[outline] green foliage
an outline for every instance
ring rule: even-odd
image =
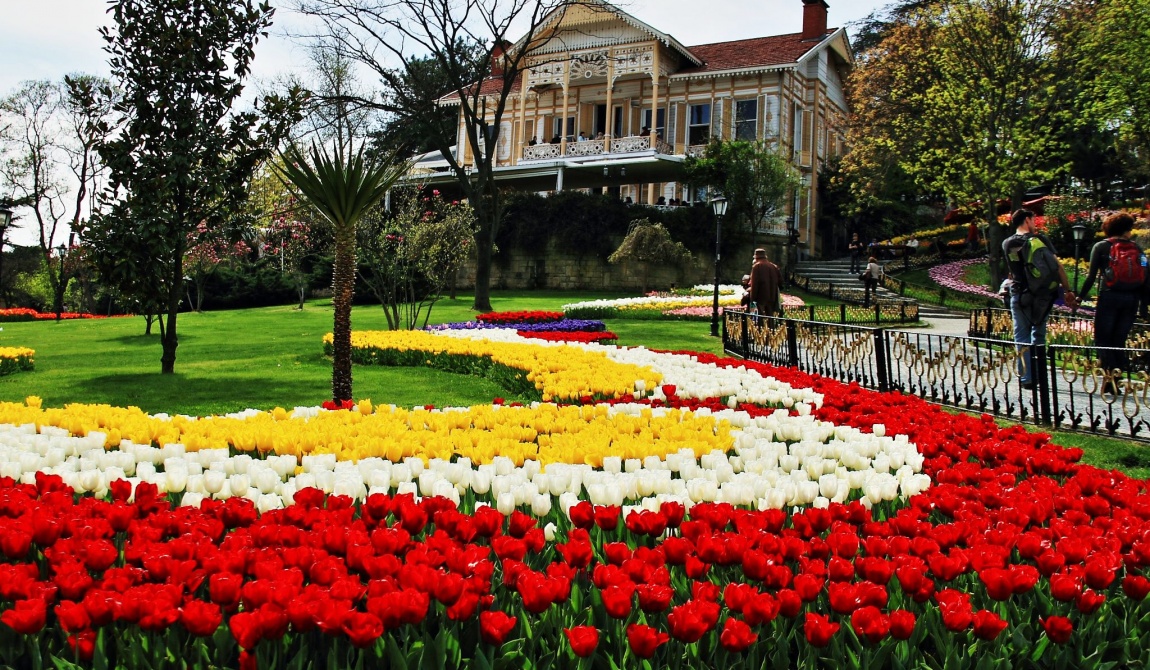
[[[370,288],[382,306],[390,329],[413,329],[426,326],[434,304],[440,299],[462,264],[471,253],[475,222],[474,212],[467,203],[444,201],[435,190],[430,196],[423,196],[417,191],[413,191],[401,200],[395,216],[387,217],[378,212],[366,218],[359,231],[361,262],[359,269],[360,277]]]
[[[503,217],[496,240],[498,248],[497,260],[506,262],[514,250],[541,255],[546,253],[553,243],[557,251],[605,260],[614,251],[634,220],[643,219],[663,224],[673,239],[680,240],[691,253],[713,252],[715,220],[709,207],[683,207],[663,209],[638,205],[627,206],[617,199],[599,194],[568,191],[546,197],[533,193],[509,193],[506,198]],[[732,247],[746,240],[746,230],[724,231],[724,248]]]
[[[689,156],[685,162],[685,181],[690,184],[709,188],[713,193],[722,195],[728,199],[728,220],[742,221],[745,229],[753,234],[764,221],[777,216],[789,196],[802,187],[801,175],[773,146],[762,143],[737,140],[711,141],[702,157]]]
[[[1084,22],[1088,30],[1082,45],[1083,61],[1093,66],[1094,77],[1083,91],[1083,106],[1099,127],[1117,128],[1120,136],[1131,140],[1142,154],[1138,171],[1143,178],[1150,176],[1150,167],[1146,166],[1145,154],[1150,151],[1150,106],[1146,95],[1150,85],[1150,0],[1103,0],[1095,5],[1095,14]]]
[[[115,108],[122,119],[115,134],[97,147],[110,171],[109,211],[94,218],[85,238],[94,246],[94,262],[104,282],[136,301],[146,313],[167,313],[162,325],[162,372],[173,373],[178,341],[175,322],[184,293],[183,263],[189,236],[201,223],[213,231],[233,222],[241,214],[252,173],[299,116],[300,91],[287,98],[264,97],[260,112],[235,113],[233,107],[241,96],[257,42],[271,24],[271,5],[244,0],[158,0],[142,3],[131,0],[113,0],[109,11],[116,27],[101,29],[110,57],[113,82],[123,93]]]
[[[395,154],[382,159],[367,157],[362,146],[353,154],[347,153],[341,145],[331,149],[322,149],[313,144],[306,157],[297,147],[290,147],[273,166],[283,182],[294,187],[300,199],[305,201],[329,223],[334,232],[333,303],[333,323],[334,349],[332,375],[332,399],[337,403],[352,399],[351,314],[355,280],[356,225],[386,194],[389,189],[408,171],[409,165]]]
[[[653,264],[659,264],[680,267],[689,263],[692,255],[682,244],[673,240],[665,227],[657,223],[653,223],[646,219],[634,220],[625,238],[618,248],[608,257],[608,261],[613,264],[628,262],[639,262],[643,269],[643,293],[647,292],[649,272]]]

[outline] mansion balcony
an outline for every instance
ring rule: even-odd
[[[631,155],[674,154],[673,147],[659,139],[648,136],[629,136],[625,137],[581,140],[572,138],[556,143],[541,143],[523,147],[519,164],[535,161],[551,161],[565,158],[572,159],[587,158],[596,159],[620,157]]]

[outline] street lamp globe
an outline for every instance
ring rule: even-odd
[[[1081,223],[1076,223],[1072,228],[1073,237],[1076,242],[1080,242],[1085,239],[1089,228],[1085,225]]]
[[[728,202],[725,197],[719,196],[721,197],[716,197],[711,200],[711,204],[713,212],[717,217],[724,217],[727,211]]]
[[[13,212],[9,207],[0,206],[0,230],[6,229],[11,223]]]

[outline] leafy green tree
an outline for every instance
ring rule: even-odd
[[[162,373],[173,373],[178,343],[177,318],[184,291],[184,257],[189,248],[189,236],[201,224],[213,230],[233,221],[240,212],[253,171],[299,118],[300,91],[285,97],[265,96],[258,112],[237,113],[232,109],[242,94],[257,41],[270,25],[273,11],[269,4],[242,0],[112,0],[110,10],[115,28],[102,28],[114,83],[123,94],[114,108],[122,118],[112,138],[99,144],[99,153],[111,172],[108,211],[94,218],[86,236],[93,246],[95,264],[106,282],[149,312],[161,314]]]
[[[548,43],[548,29],[572,6],[588,11],[611,11],[598,4],[576,0],[454,0],[450,2],[427,2],[423,0],[296,0],[300,11],[325,23],[329,45],[376,74],[387,93],[379,100],[362,100],[410,129],[414,137],[424,138],[443,155],[461,193],[476,212],[476,269],[474,310],[491,311],[490,290],[493,252],[502,212],[502,197],[494,173],[500,129],[511,97],[519,92],[522,73],[550,58],[542,48]],[[443,107],[458,109],[465,145],[454,150],[457,125],[444,126]],[[445,90],[459,96],[446,105],[443,99]],[[422,77],[429,67],[436,71],[435,77]],[[461,160],[465,151],[471,160],[466,164]]]
[[[1150,176],[1150,168],[1145,157],[1150,154],[1150,68],[1150,0],[1102,0],[1093,7],[1093,15],[1087,14],[1081,24],[1085,27],[1081,43],[1081,63],[1094,73],[1083,91],[1083,107],[1099,128],[1115,128],[1119,139],[1129,142],[1142,157],[1135,170],[1138,177],[1145,179]]]
[[[685,181],[696,186],[705,186],[713,192],[719,192],[728,199],[728,218],[743,221],[752,238],[752,244],[756,243],[757,232],[763,221],[777,214],[782,208],[788,197],[802,187],[801,174],[772,147],[763,143],[739,140],[711,141],[706,148],[703,157],[687,157],[685,164]]]
[[[426,326],[432,310],[463,263],[471,253],[475,219],[473,209],[466,203],[445,201],[436,190],[425,196],[416,191],[401,199],[394,217],[368,216],[368,225],[361,226],[361,250],[364,262],[360,266],[360,275],[381,303],[390,330],[413,329]]]
[[[307,156],[294,146],[288,149],[274,166],[283,181],[296,189],[300,198],[307,201],[333,228],[335,261],[333,271],[333,368],[332,385],[333,401],[338,404],[353,400],[351,346],[351,313],[356,271],[356,225],[385,196],[387,192],[409,169],[409,165],[395,156],[378,161],[365,157],[362,146],[355,154],[346,153],[340,145],[329,151],[313,145]]]
[[[692,257],[691,253],[679,242],[674,241],[663,224],[653,223],[646,219],[639,219],[632,222],[627,235],[616,251],[607,258],[610,263],[637,262],[642,266],[642,290],[645,294],[648,289],[650,272],[652,265],[668,265],[672,267],[680,267],[690,262]]]
[[[1056,48],[1066,15],[1062,0],[941,0],[908,14],[873,50],[860,58],[860,66],[851,79],[851,96],[857,114],[851,137],[855,142],[845,166],[865,178],[857,180],[862,192],[873,196],[883,190],[875,184],[905,172],[921,189],[945,195],[960,203],[981,202],[990,224],[989,246],[993,281],[999,282],[1002,272],[1001,243],[1007,231],[997,223],[996,203],[1001,197],[1019,200],[1027,187],[1046,182],[1069,168],[1064,129],[1074,118],[1068,81],[1072,66],[1066,51]]]

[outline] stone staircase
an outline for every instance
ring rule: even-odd
[[[858,279],[858,273],[850,273],[850,258],[827,260],[809,260],[801,261],[796,265],[795,274],[812,280],[829,282],[835,285],[851,289],[862,289],[863,285]],[[934,305],[919,303],[919,312],[920,318],[948,318],[965,317],[966,313],[957,311]],[[890,300],[903,300],[901,296],[879,285],[875,291],[879,299]]]

